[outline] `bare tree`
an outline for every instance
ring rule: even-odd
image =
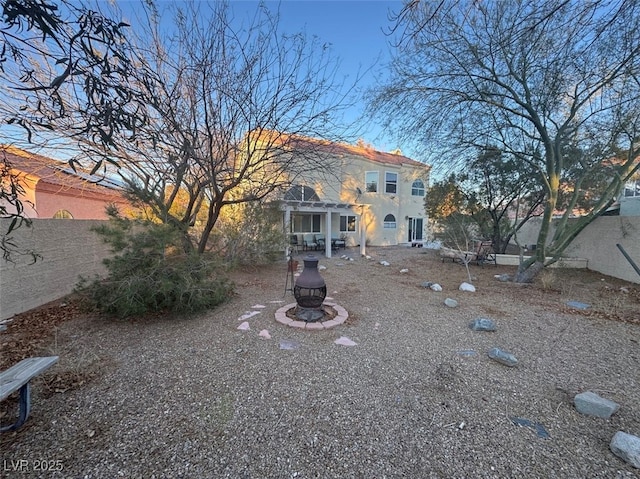
[[[522,0],[481,2],[460,0],[437,2],[409,1],[397,16],[396,33],[401,33],[392,67],[393,77],[389,84],[378,92],[372,104],[372,111],[384,112],[390,123],[428,145],[446,162],[456,158],[461,162],[472,157],[471,151],[491,145],[529,165],[537,172],[545,190],[544,212],[535,255],[521,265],[516,281],[529,281],[546,265],[556,261],[574,238],[595,218],[606,210],[617,197],[623,185],[639,167],[640,97],[640,3],[622,0],[596,0],[591,2]],[[588,210],[574,222],[568,221],[577,205],[584,200],[584,185],[600,185],[597,196],[592,196]],[[550,223],[555,214],[561,214],[557,229],[551,234]]]
[[[119,171],[133,198],[147,206],[154,216],[179,228],[185,234],[185,247],[203,252],[225,205],[266,200],[298,180],[320,174],[333,174],[332,164],[317,152],[321,142],[309,138],[335,139],[341,130],[337,120],[347,104],[338,77],[338,64],[329,50],[316,40],[309,40],[303,35],[281,35],[278,29],[278,16],[262,6],[253,17],[243,23],[233,17],[227,2],[204,3],[188,2],[174,12],[175,33],[171,38],[160,34],[159,23],[163,20],[150,10],[145,34],[140,37],[132,60],[137,69],[128,80],[148,121],[132,135],[114,135],[112,139],[117,149],[106,149],[90,139],[81,144],[85,155],[101,156],[120,165]]]

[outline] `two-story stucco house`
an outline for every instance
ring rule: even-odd
[[[399,154],[382,152],[365,145],[350,145],[309,140],[319,155],[323,155],[332,166],[332,175],[307,173],[296,178],[293,186],[280,200],[284,215],[285,229],[300,248],[322,249],[327,256],[331,256],[332,246],[360,246],[363,253],[365,245],[384,246],[403,244],[423,244],[427,224],[424,202],[429,179],[430,166]],[[299,148],[305,148],[305,142],[298,142]]]

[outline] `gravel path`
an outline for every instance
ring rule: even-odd
[[[34,383],[32,416],[20,431],[1,436],[2,477],[137,478],[551,478],[632,478],[640,472],[610,453],[609,442],[617,430],[640,436],[640,325],[571,313],[562,304],[567,298],[588,301],[580,287],[554,292],[495,281],[493,275],[510,269],[471,266],[476,293],[457,291],[459,283],[467,280],[464,266],[441,262],[432,252],[415,248],[370,249],[371,261],[353,254],[354,262],[339,258],[321,259],[330,296],[350,313],[346,324],[327,331],[302,331],[275,323],[273,312],[293,299],[289,293],[284,298],[285,264],[236,275],[237,295],[217,310],[194,318],[167,318],[130,322],[85,318],[64,324],[47,353],[61,354],[61,362],[45,381],[63,392],[48,393],[44,381]],[[574,395],[588,389],[622,405],[609,420],[580,415],[572,405]],[[489,359],[486,353],[496,346],[516,355],[519,365],[511,369]],[[472,332],[467,325],[478,316],[495,320],[497,332]],[[249,320],[250,331],[238,331],[239,317],[257,304],[267,306]],[[551,437],[541,439],[533,428],[514,425],[511,416],[541,424]],[[38,472],[32,469],[44,459],[63,471]],[[445,291],[436,292],[420,287],[423,281],[438,281]],[[333,344],[342,335],[358,343],[353,348]],[[459,308],[448,308],[442,303],[447,296],[458,300]],[[296,342],[298,349],[281,350],[281,341]],[[10,470],[20,459],[30,473]],[[273,338],[266,340],[257,334],[267,328]],[[380,258],[390,262],[389,268],[379,264]]]

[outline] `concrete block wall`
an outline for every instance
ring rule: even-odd
[[[32,228],[21,227],[11,233],[14,242],[22,249],[34,250],[43,257],[32,265],[30,257],[15,255],[13,264],[0,259],[0,319],[5,319],[17,314],[61,298],[72,292],[78,281],[80,275],[91,278],[96,274],[103,275],[107,271],[101,261],[110,254],[109,248],[90,228],[104,221],[95,220],[34,219]],[[6,232],[10,223],[9,219],[0,219],[0,226],[2,233]]]
[[[620,244],[636,264],[640,268],[640,216],[607,216],[598,218],[584,229],[566,250],[565,255],[572,258],[584,258],[588,260],[588,269],[631,282],[640,284],[640,276],[636,272],[617,247],[616,244]],[[524,245],[535,244],[540,226],[540,220],[535,218],[526,223],[518,234],[519,242]]]
[[[635,263],[640,268],[640,217],[614,216],[596,218],[594,222],[587,226],[566,250],[566,255],[570,257],[577,257],[588,258],[588,268],[601,273],[635,283],[640,283],[640,276],[634,269],[617,247],[619,243]]]

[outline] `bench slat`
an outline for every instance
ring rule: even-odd
[[[59,356],[53,356],[49,357],[34,357],[25,359],[0,374],[0,400],[3,400],[15,391],[19,389],[33,378],[53,365],[58,362]]]

